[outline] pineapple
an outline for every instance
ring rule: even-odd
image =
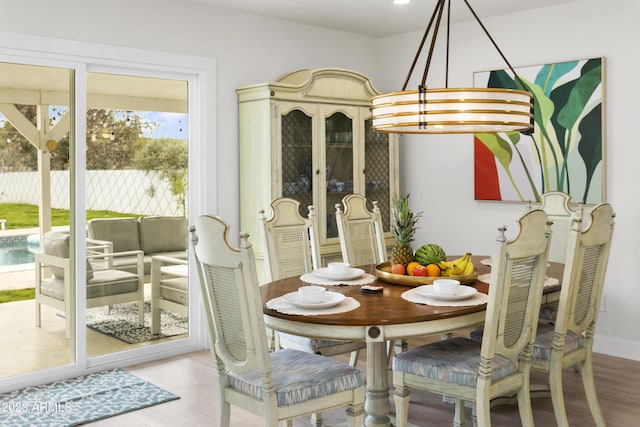
[[[409,194],[405,196],[396,196],[393,201],[392,212],[392,229],[394,238],[396,243],[391,252],[391,264],[401,264],[405,266],[412,262],[414,258],[413,250],[410,243],[414,241],[414,236],[416,228],[415,226],[422,213],[413,213],[409,208],[408,204]]]

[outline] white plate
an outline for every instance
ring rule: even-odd
[[[302,308],[327,308],[332,307],[339,304],[345,299],[345,295],[336,292],[328,291],[325,292],[324,301],[319,303],[306,303],[302,302],[298,293],[297,292],[293,292],[283,295],[283,299],[287,302],[297,307]]]
[[[436,293],[434,285],[424,285],[416,288],[416,291],[419,295],[436,299],[452,301],[457,300],[461,300],[469,298],[478,292],[475,288],[469,286],[461,285],[456,295],[441,295]]]
[[[320,268],[313,271],[313,273],[319,277],[326,279],[335,280],[350,280],[355,279],[359,277],[364,274],[364,270],[356,268],[350,268],[348,274],[338,275],[330,273],[328,267],[324,268]]]

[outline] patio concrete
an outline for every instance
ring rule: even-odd
[[[6,271],[0,270],[0,290],[9,290],[16,289],[33,288],[35,285],[35,273],[32,266],[28,269],[24,270]]]

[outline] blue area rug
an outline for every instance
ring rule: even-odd
[[[0,426],[25,426],[52,427],[75,426],[177,399],[178,396],[120,369],[116,369],[59,381],[45,385],[25,388],[20,390],[0,394]]]

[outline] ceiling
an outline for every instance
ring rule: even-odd
[[[394,5],[392,0],[174,0],[200,3],[263,16],[376,37],[383,37],[413,31],[424,30],[432,13],[437,0],[413,0],[409,5]],[[476,0],[469,2],[477,14],[483,18],[579,1],[580,0]],[[451,18],[454,23],[474,19],[462,0],[454,0],[451,5],[452,9]]]

